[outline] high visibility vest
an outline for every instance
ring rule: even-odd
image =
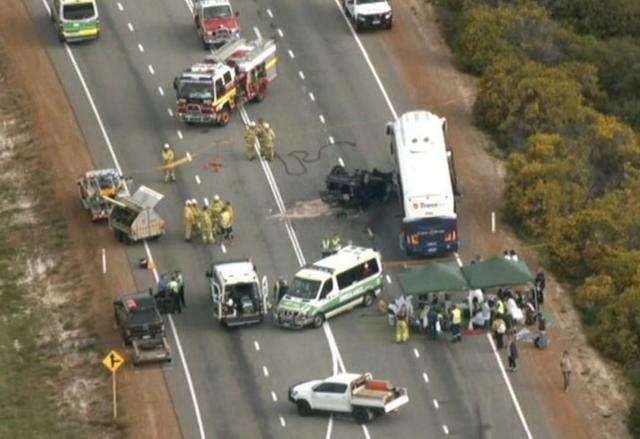
[[[331,246],[331,241],[329,239],[326,239],[322,240],[322,246],[323,250],[329,250]]]
[[[504,314],[505,312],[505,306],[503,301],[502,300],[498,300],[497,305],[497,313],[500,314]]]
[[[220,215],[220,223],[221,227],[225,229],[231,227],[230,216],[228,211],[224,210]]]
[[[179,285],[177,281],[175,280],[171,280],[169,283],[169,289],[171,293],[176,294],[179,292]]]
[[[193,222],[195,218],[194,213],[191,207],[192,206],[186,206],[184,209],[184,220],[187,222]]]
[[[218,214],[222,212],[225,206],[224,202],[221,200],[217,200],[219,201],[214,201],[211,206],[212,211]]]
[[[460,309],[456,308],[452,311],[452,323],[455,324],[461,324],[462,320],[462,314]]]
[[[337,251],[341,249],[342,247],[341,243],[341,239],[338,237],[331,240],[331,248],[335,251]]]
[[[173,150],[169,149],[168,150],[164,150],[162,153],[162,157],[165,165],[173,162],[175,157]]]
[[[179,288],[184,286],[184,279],[182,274],[180,272],[180,274],[176,276],[176,280],[178,287]]]

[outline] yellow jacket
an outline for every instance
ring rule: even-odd
[[[167,150],[163,150],[162,155],[163,161],[165,165],[171,164],[173,162],[175,158],[175,154],[172,149],[165,149]]]

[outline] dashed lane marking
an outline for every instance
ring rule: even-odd
[[[267,9],[267,13],[269,16],[269,17],[273,19],[273,14],[271,10],[269,9]]]
[[[445,435],[449,435],[449,430],[447,426],[443,424],[442,429],[443,427],[443,431]]]
[[[390,276],[388,275],[390,274],[386,274],[386,277],[385,275],[387,283],[392,284],[392,281]]]
[[[260,351],[260,346],[257,340],[254,341],[254,346],[256,350],[256,351]]]
[[[119,10],[122,11],[124,10],[123,6],[119,1],[117,4]]]
[[[154,75],[155,73],[155,71],[152,65],[148,65],[148,69],[151,75]]]
[[[279,416],[280,423],[282,427],[286,427],[286,422],[283,416]]]
[[[338,161],[340,165],[340,166],[345,167],[344,161],[341,156],[340,158],[339,156]],[[330,141],[333,145],[334,142],[331,141],[331,138]]]
[[[138,43],[138,50],[142,53],[144,53],[144,48],[142,44]]]
[[[336,143],[335,142],[334,138],[331,136],[329,136],[329,142],[332,144]]]
[[[295,57],[295,56],[292,50],[288,50],[288,53],[291,59],[294,59]]]
[[[278,400],[276,393],[273,391],[271,391],[271,396],[273,401],[275,402],[279,401]]]
[[[266,366],[263,366],[262,368],[263,370],[263,374],[266,376],[264,377],[269,377],[269,372]]]
[[[373,233],[370,227],[367,227],[367,232],[370,237],[373,237]]]
[[[414,347],[413,351],[416,358],[420,358],[420,354],[418,350],[415,348]]]
[[[258,27],[254,26],[253,29],[257,39],[260,40],[262,40],[262,36],[260,30],[259,31]]]
[[[177,134],[179,138],[179,139],[183,139],[183,135],[180,130],[177,130]]]
[[[301,79],[304,80],[305,78],[304,73],[301,71],[298,72],[298,73]]]
[[[429,383],[429,379],[427,374],[426,372],[422,374],[423,376],[423,380],[424,378],[425,383]]]
[[[439,407],[439,404],[437,400],[435,399],[433,399],[433,404],[436,409],[440,408]]]
[[[170,117],[173,117],[173,110],[171,108],[167,108],[168,113]]]
[[[204,197],[204,205],[207,207],[209,207],[209,201],[207,197]]]
[[[283,31],[279,28],[277,30],[278,35],[282,38],[284,37]]]
[[[311,101],[315,101],[315,97],[313,93],[311,92],[309,92],[309,99],[310,97]]]
[[[134,32],[134,28],[132,24],[133,23],[128,22],[127,25],[130,32]]]
[[[200,185],[201,183],[200,177],[197,175],[195,175],[195,179],[197,184]]]
[[[222,243],[221,245],[221,249],[224,254],[228,253],[227,252],[226,246]]]
[[[165,93],[162,87],[160,86],[158,86],[158,91],[161,96],[165,96]]]
[[[319,118],[322,124],[325,124],[325,119],[323,115],[321,114],[320,113]]]

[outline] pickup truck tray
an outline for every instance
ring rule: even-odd
[[[133,364],[136,365],[153,362],[166,362],[171,361],[171,353],[169,345],[165,337],[156,337],[156,338],[132,340],[132,344],[134,351]]]

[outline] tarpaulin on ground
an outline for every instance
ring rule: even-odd
[[[522,285],[532,282],[534,278],[526,264],[522,261],[515,261],[507,259],[503,257],[495,257],[490,259],[462,267],[462,272],[468,283],[468,289],[480,289]]]
[[[442,263],[434,262],[426,265],[418,269],[398,276],[401,287],[405,294],[414,295],[423,294],[431,292],[450,291],[464,291],[469,289],[468,283],[459,267],[456,263]]]

